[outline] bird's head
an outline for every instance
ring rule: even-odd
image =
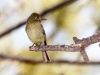
[[[34,22],[41,22],[43,20],[47,20],[43,18],[38,14],[36,13],[32,13],[28,19],[29,21]]]

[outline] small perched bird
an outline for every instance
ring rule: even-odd
[[[42,24],[41,25],[42,20],[46,20],[47,19],[43,19],[40,15],[36,13],[32,13],[29,17],[26,23],[26,32],[29,38],[34,44],[32,46],[36,45],[37,46],[43,45],[46,46],[47,44],[46,39],[46,35],[44,30]],[[43,51],[42,54],[44,62],[50,62],[51,61],[46,51]]]

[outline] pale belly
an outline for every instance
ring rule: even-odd
[[[38,28],[34,29],[35,30],[31,29],[26,31],[29,38],[32,42],[36,43],[40,43],[44,42],[44,38],[43,31],[40,29],[36,29]]]

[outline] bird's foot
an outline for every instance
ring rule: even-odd
[[[29,46],[29,50],[30,49],[34,46],[34,44],[31,46]]]
[[[40,48],[40,45],[37,46],[39,51]]]

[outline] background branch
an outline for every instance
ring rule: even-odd
[[[0,33],[0,38],[6,35],[14,30],[19,28],[25,24],[27,22],[22,22],[16,25],[16,26],[11,28],[7,30],[1,34]]]
[[[31,59],[24,57],[18,57],[12,56],[5,54],[7,55],[3,54],[0,54],[0,58],[3,59],[17,60],[17,61],[30,64],[46,64],[42,61],[44,60],[39,60]],[[99,62],[83,62],[75,61],[61,60],[52,60],[52,62],[50,62],[50,64],[56,63],[57,64],[61,63],[60,64],[66,63],[64,64],[69,64],[82,65],[99,65],[100,64],[100,60]],[[45,63],[48,64],[49,64],[49,63]]]
[[[51,12],[60,8],[66,5],[68,5],[73,2],[78,1],[76,0],[67,0],[63,2],[62,3],[55,6],[42,12],[40,15],[43,16],[49,13],[50,12]],[[0,34],[0,38],[6,35],[14,30],[19,28],[25,24],[27,22],[25,21],[20,23],[16,24],[18,25],[13,25],[16,27],[13,27]]]

